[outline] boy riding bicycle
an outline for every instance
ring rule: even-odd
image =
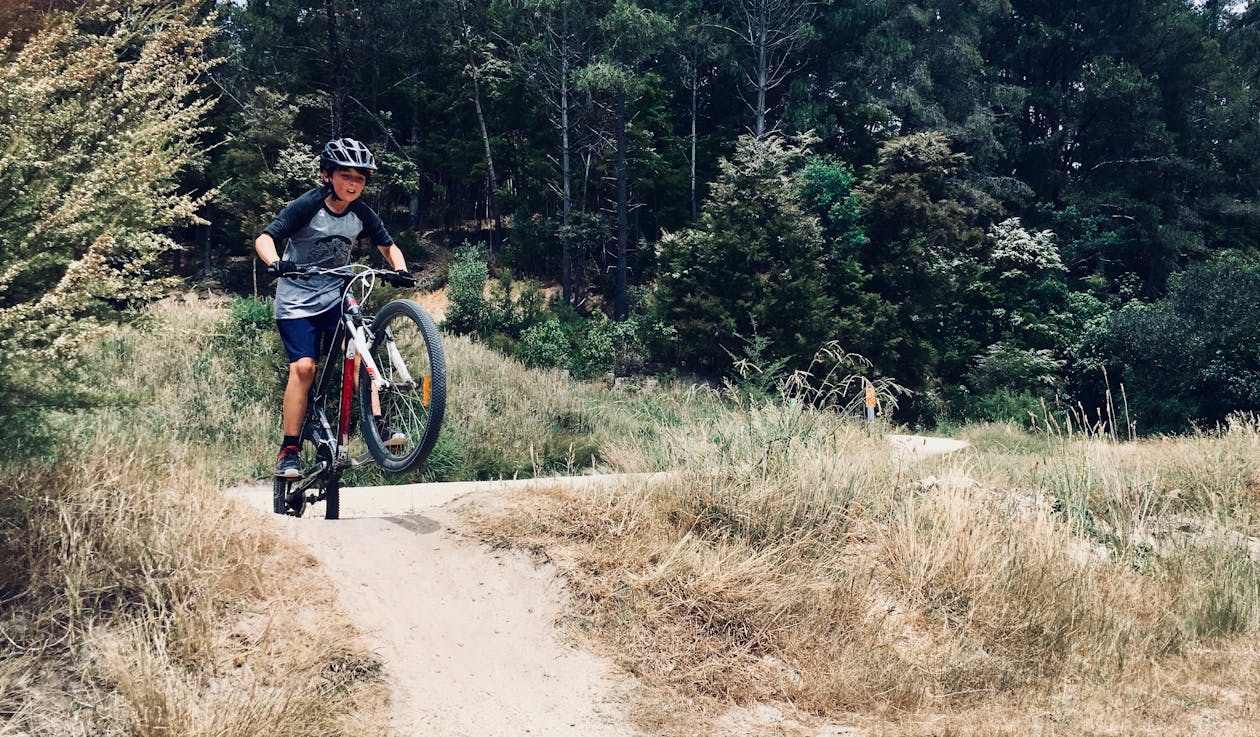
[[[370,239],[394,271],[394,286],[415,286],[415,279],[407,269],[405,258],[376,213],[358,198],[378,166],[371,152],[358,140],[343,138],[327,142],[320,156],[320,175],[323,185],[309,191],[288,204],[255,240],[256,253],[278,276],[290,275],[305,267],[333,268],[349,264],[352,245],[362,236]],[[315,377],[316,363],[326,349],[340,319],[342,279],[330,276],[312,276],[299,279],[281,277],[276,284],[275,318],[289,361],[289,373],[283,401],[283,436],[274,474],[291,480],[301,476],[300,455],[301,431],[309,390]],[[388,429],[383,418],[377,416],[378,429],[387,446],[406,444],[406,435]],[[278,254],[277,243],[287,240],[282,256]]]

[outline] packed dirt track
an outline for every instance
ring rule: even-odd
[[[340,521],[319,519],[322,505],[316,505],[304,519],[275,517],[283,532],[309,549],[336,583],[340,602],[386,665],[393,692],[393,724],[397,735],[456,737],[566,735],[595,737],[639,734],[624,716],[623,699],[630,682],[602,659],[561,641],[553,621],[563,609],[563,584],[549,566],[537,564],[523,553],[494,549],[465,534],[462,515],[474,507],[490,512],[501,505],[504,492],[544,481],[502,481],[344,489]],[[250,505],[269,513],[270,487],[238,490]]]
[[[565,610],[564,584],[550,565],[541,565],[524,553],[492,548],[468,532],[467,513],[493,514],[504,507],[506,495],[544,486],[581,486],[605,483],[648,483],[667,474],[618,475],[348,488],[342,491],[341,520],[325,521],[318,503],[302,518],[272,516],[283,533],[310,550],[336,585],[341,604],[385,663],[392,689],[392,722],[396,735],[438,737],[631,736],[643,733],[631,723],[625,708],[635,681],[608,661],[563,641],[554,621]],[[897,435],[889,440],[915,457],[948,453],[966,443]],[[240,487],[232,493],[261,514],[271,515],[271,486]],[[732,733],[718,721],[714,734]]]

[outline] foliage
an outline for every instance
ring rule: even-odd
[[[732,159],[721,162],[722,175],[714,185],[699,222],[679,235],[662,241],[658,257],[660,274],[654,299],[658,316],[678,331],[678,360],[703,370],[723,372],[731,366],[731,355],[740,348],[741,336],[757,334],[765,338],[767,358],[784,360],[792,367],[804,365],[831,333],[833,301],[827,292],[828,278],[823,269],[824,240],[817,221],[801,209],[799,172],[804,162],[805,145],[772,136],[760,140],[747,136],[741,138]]]
[[[579,378],[591,378],[611,371],[619,376],[643,370],[649,361],[649,342],[662,331],[660,326],[637,312],[624,321],[611,321],[601,311],[584,318],[568,306],[549,304],[536,283],[527,281],[518,285],[509,269],[501,268],[496,279],[488,280],[488,265],[475,249],[465,249],[451,267],[449,295],[451,302],[444,325],[447,329],[481,338],[530,367],[559,367]]]
[[[312,144],[301,141],[294,126],[301,109],[287,93],[261,85],[243,89],[219,100],[210,122],[227,136],[213,153],[210,166],[197,178],[218,186],[212,213],[214,237],[220,244],[211,259],[225,266],[229,258],[245,255],[252,259],[252,241],[284,206],[317,182],[317,160]],[[238,101],[241,109],[233,115],[225,115],[224,105]]]
[[[801,196],[819,216],[823,234],[829,245],[829,257],[841,259],[854,255],[870,242],[859,224],[861,212],[861,199],[854,190],[857,179],[850,166],[832,156],[817,156],[809,158],[802,172]]]
[[[7,192],[0,217],[0,351],[29,358],[67,355],[113,320],[118,310],[152,299],[168,287],[157,259],[179,246],[171,237],[173,227],[201,221],[195,213],[210,195],[193,196],[181,190],[179,177],[202,158],[202,121],[212,103],[202,77],[214,63],[201,55],[202,46],[215,28],[196,19],[197,3],[151,0],[127,4],[127,13],[119,13],[115,3],[104,0],[87,4],[76,14],[50,14],[46,27],[18,49],[0,47],[0,134],[6,146],[0,157],[0,187]]]
[[[573,349],[570,337],[563,328],[558,318],[551,316],[528,328],[522,334],[517,354],[518,358],[528,367],[545,367],[564,366]]]
[[[461,334],[474,334],[484,330],[490,317],[491,307],[484,294],[484,288],[490,272],[485,261],[474,249],[468,248],[462,251],[451,264],[448,274],[448,297],[451,303],[443,325],[448,329]]]
[[[864,203],[863,223],[871,244],[859,252],[862,266],[871,276],[870,287],[887,300],[895,311],[893,331],[868,357],[886,373],[897,377],[912,389],[925,388],[932,376],[944,374],[946,380],[957,380],[980,347],[982,338],[967,331],[978,307],[970,298],[982,278],[979,274],[986,244],[984,233],[1000,210],[992,199],[968,183],[970,158],[953,150],[944,134],[931,132],[894,139],[880,148],[879,161],[859,191]]]
[[[986,235],[988,249],[977,269],[977,281],[971,292],[971,301],[977,314],[969,332],[982,341],[993,341],[974,359],[972,375],[979,390],[988,391],[1001,387],[1017,392],[1041,392],[1061,386],[1059,370],[1063,363],[1054,355],[1063,338],[1059,325],[1067,294],[1063,280],[1064,268],[1052,233],[1048,231],[1029,232],[1016,217],[992,225]]]
[[[1121,367],[1130,405],[1139,426],[1146,431],[1177,430],[1192,422],[1203,425],[1221,424],[1232,411],[1260,412],[1260,264],[1235,258],[1226,258],[1190,268],[1174,279],[1168,296],[1152,304],[1132,303],[1112,317],[1109,325],[1111,336],[1107,344],[1112,361]]]

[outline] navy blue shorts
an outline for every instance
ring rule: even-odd
[[[310,317],[277,320],[276,323],[290,363],[295,362],[302,358],[311,358],[318,361],[328,349],[341,316],[341,308],[338,306],[323,313]]]

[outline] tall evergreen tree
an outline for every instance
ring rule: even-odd
[[[804,148],[780,138],[743,136],[731,160],[721,162],[721,173],[696,225],[660,245],[660,275],[654,300],[658,314],[678,331],[677,351],[682,362],[707,371],[723,371],[742,355],[749,341],[766,340],[763,358],[768,361],[785,360],[788,366],[803,366],[832,334],[834,301],[828,294],[823,235],[816,218],[802,210],[800,170],[804,163]]]
[[[871,276],[871,287],[897,309],[897,331],[885,345],[885,354],[869,356],[878,367],[910,388],[924,389],[948,361],[955,377],[961,373],[978,346],[959,343],[958,338],[974,341],[974,337],[956,334],[950,318],[967,306],[961,302],[975,279],[986,228],[1002,212],[994,201],[967,183],[969,157],[953,151],[943,134],[926,132],[892,140],[881,149],[879,161],[860,190],[864,205],[863,225],[871,243],[861,251],[861,263]]]
[[[602,91],[611,96],[613,112],[613,136],[615,143],[616,220],[617,224],[614,299],[614,317],[620,321],[628,317],[628,256],[629,174],[627,170],[628,151],[627,147],[628,99],[642,90],[644,66],[663,40],[669,37],[670,20],[638,5],[634,0],[617,0],[600,23],[604,36],[604,46],[594,62],[579,73],[583,88],[589,91]]]

